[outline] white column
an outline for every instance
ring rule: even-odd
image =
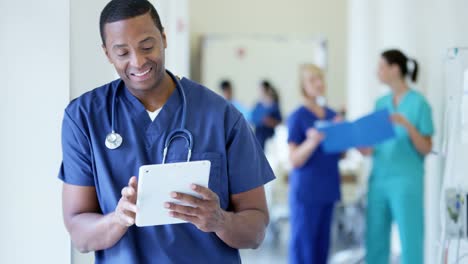
[[[62,221],[61,200],[61,184],[57,177],[61,160],[60,137],[60,127],[64,109],[69,98],[69,1],[57,0],[47,0],[41,1],[25,0],[23,1],[0,1],[0,9],[2,13],[0,20],[0,34],[3,38],[0,42],[0,57],[2,61],[0,65],[1,84],[0,123],[0,177],[2,184],[0,195],[1,218],[0,223],[0,263],[48,263],[55,264],[70,263],[70,243]]]
[[[189,14],[188,10],[189,6],[188,0],[161,0],[157,1],[152,1],[156,8],[161,18],[167,37],[168,47],[166,50],[166,68],[173,72],[174,74],[186,77],[188,77],[190,72],[189,67],[190,63],[189,33]]]
[[[376,73],[377,58],[377,54],[375,46],[376,38],[376,13],[375,2],[371,0],[349,0],[348,25],[348,64],[347,85],[348,93],[347,104],[348,116],[352,119],[356,118],[372,110],[374,104],[372,99],[376,94],[378,84],[375,77]]]

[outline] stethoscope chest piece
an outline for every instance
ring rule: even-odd
[[[105,144],[108,149],[115,149],[121,146],[123,140],[120,134],[117,133],[113,131],[107,135],[105,140]]]

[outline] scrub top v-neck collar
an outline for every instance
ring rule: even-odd
[[[129,104],[129,110],[132,116],[136,123],[141,125],[138,127],[143,128],[145,133],[147,141],[147,147],[152,146],[158,136],[162,134],[167,128],[170,121],[174,116],[182,105],[182,102],[179,90],[179,87],[176,86],[172,93],[162,108],[156,119],[152,121],[148,114],[146,109],[142,103],[131,93],[125,85],[124,85],[121,97],[123,97],[123,100]],[[118,107],[117,111],[122,108]],[[182,78],[181,82],[184,80]]]
[[[397,105],[394,102],[395,94],[393,91],[391,94],[390,106],[391,112],[399,112],[404,105],[409,95],[412,91],[411,88],[408,88],[408,89],[402,96],[400,100]]]
[[[323,110],[323,114],[325,115],[321,116],[317,115],[314,111],[308,108],[307,106],[303,105],[304,108],[306,112],[312,116],[319,121],[326,121],[329,117],[328,113],[328,109],[325,107],[321,107]]]

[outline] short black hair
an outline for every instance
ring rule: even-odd
[[[270,89],[271,87],[272,89],[272,87],[271,83],[267,80],[262,80],[261,83],[262,86],[265,90],[266,91]]]
[[[103,45],[105,45],[105,35],[104,28],[105,24],[119,21],[143,15],[149,12],[151,16],[156,27],[163,33],[164,31],[159,15],[155,8],[149,1],[145,0],[111,0],[103,9],[100,15],[100,33]]]
[[[231,90],[232,90],[231,82],[228,80],[222,80],[220,84],[220,88],[222,91]]]

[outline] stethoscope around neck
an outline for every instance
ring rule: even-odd
[[[186,122],[186,115],[187,105],[185,93],[179,78],[175,76],[167,70],[167,72],[170,76],[176,83],[177,89],[181,96],[182,100],[182,111],[181,124],[179,128],[170,132],[166,138],[164,146],[162,163],[164,164],[166,162],[166,158],[169,147],[173,140],[178,138],[182,138],[186,140],[188,149],[187,162],[191,159],[193,144],[193,137],[190,131],[185,128]],[[105,142],[105,146],[109,149],[113,150],[118,148],[123,144],[123,139],[121,135],[115,131],[115,114],[116,96],[118,91],[120,87],[123,82],[119,81],[121,82],[114,91],[112,99],[111,126],[111,131],[106,137]]]

